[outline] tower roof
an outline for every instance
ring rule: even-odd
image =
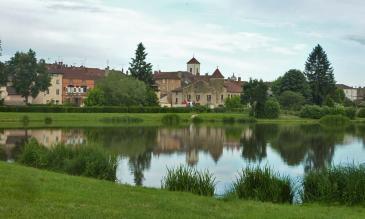
[[[220,72],[218,68],[217,68],[212,75],[212,78],[224,78],[224,77],[221,72]]]
[[[187,62],[187,64],[200,64],[200,63],[197,59],[196,60],[194,56],[190,61]]]

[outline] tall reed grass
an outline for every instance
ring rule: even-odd
[[[345,166],[331,167],[327,169],[309,172],[303,179],[303,191],[302,198],[303,202],[312,202],[333,203],[337,203],[349,205],[356,205],[360,204],[365,205],[365,167],[361,166],[349,165]]]
[[[281,176],[268,167],[261,168],[259,167],[248,167],[243,169],[233,184],[233,187],[231,193],[234,192],[239,199],[253,200],[266,202],[283,203],[292,203],[294,194],[289,177],[285,176]]]
[[[215,179],[212,174],[208,171],[199,172],[195,169],[188,167],[182,166],[176,167],[178,168],[167,169],[167,174],[164,178],[162,182],[162,188],[172,191],[180,191],[189,192],[200,195],[205,196],[213,196],[216,184]]]
[[[17,159],[17,162],[29,166],[37,168],[46,169],[54,171],[83,176],[106,180],[115,181],[116,177],[117,159],[114,155],[110,154],[101,148],[92,146],[76,146],[72,147],[61,144],[57,145],[50,149],[49,149],[38,143],[35,139],[31,139],[29,143],[26,144]]]

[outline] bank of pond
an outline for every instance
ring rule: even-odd
[[[227,200],[234,199],[254,200],[266,202],[281,203],[308,203],[317,202],[329,204],[358,205],[365,205],[365,166],[351,164],[353,165],[341,165],[328,167],[310,171],[295,182],[288,176],[279,174],[272,168],[268,166],[250,166],[238,171],[236,179],[222,196],[217,197]],[[17,156],[16,161],[22,165],[64,173],[74,175],[91,177],[103,180],[116,181],[117,179],[116,173],[118,160],[117,156],[110,152],[97,146],[84,146],[70,147],[63,144],[59,144],[49,149],[38,143],[35,139],[31,139],[23,148]],[[214,196],[214,192],[217,181],[213,174],[209,170],[201,171],[191,167],[181,165],[171,168],[167,168],[167,172],[161,183],[161,188],[172,191],[183,191],[205,196]]]

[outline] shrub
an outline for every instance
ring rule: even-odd
[[[356,115],[356,108],[352,107],[347,107],[343,110],[345,111],[344,114],[346,116],[351,119],[355,119]]]
[[[300,110],[300,109],[303,105],[305,103],[305,99],[303,95],[302,94],[290,91],[286,91],[282,93],[279,98],[280,105],[283,106],[284,109],[291,110]]]
[[[166,114],[168,115],[164,115],[162,118],[162,123],[165,125],[177,125],[179,124],[181,120],[180,116],[179,116],[175,114]]]
[[[197,124],[202,123],[204,121],[200,116],[196,115],[192,117],[192,123]]]
[[[278,118],[280,114],[280,106],[278,102],[275,100],[271,99],[267,101],[266,100],[264,112],[265,112],[265,118],[272,119]]]
[[[51,149],[48,149],[42,145],[38,144],[37,140],[31,139],[29,143],[25,145],[17,160],[20,163],[28,166],[62,172],[74,175],[78,175],[114,181],[116,180],[116,173],[117,161],[116,157],[106,152],[102,148],[87,146],[82,146],[73,148],[60,144]]]
[[[239,108],[243,107],[242,103],[241,102],[241,97],[239,96],[232,96],[234,97],[226,98],[225,103],[226,104],[224,104],[226,108],[231,109],[235,108]]]
[[[307,105],[303,107],[300,112],[300,117],[304,118],[319,119],[324,115],[321,107],[320,107],[316,105]]]
[[[349,166],[335,167],[331,167],[327,169],[319,170],[310,172],[304,176],[303,184],[303,191],[302,198],[303,202],[313,202],[334,203],[338,203],[350,205],[363,204],[365,203],[365,167],[357,167],[353,165]]]
[[[50,125],[52,122],[52,118],[50,117],[45,117],[45,120],[44,121],[46,125]]]
[[[236,180],[233,185],[233,189],[238,197],[238,198],[243,199],[262,201],[267,201],[277,203],[292,203],[294,194],[291,187],[291,183],[288,177],[281,177],[270,168],[266,167],[262,169],[259,167],[254,168],[248,167],[245,169],[243,169],[239,176]]]
[[[360,118],[365,118],[365,108],[361,108],[359,111],[357,116]]]
[[[167,169],[167,174],[164,178],[162,182],[162,188],[172,191],[178,191],[189,192],[200,195],[209,196],[213,196],[215,187],[215,179],[212,174],[208,171],[200,172],[195,169],[188,167],[180,166],[175,169]]]
[[[341,115],[326,115],[320,119],[320,123],[324,125],[336,128],[338,127],[342,127],[348,125],[350,122],[349,118]]]
[[[243,117],[245,118],[241,118],[237,119],[237,122],[240,123],[256,123],[257,121],[257,119],[253,117]]]

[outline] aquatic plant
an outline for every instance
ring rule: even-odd
[[[162,188],[172,191],[180,191],[189,192],[200,195],[207,196],[213,196],[215,188],[216,182],[215,184],[215,179],[212,174],[208,171],[204,171],[200,172],[193,168],[182,166],[178,166],[177,168],[167,169],[167,175],[163,178],[162,183]]]
[[[320,170],[312,171],[305,175],[302,183],[303,185],[303,190],[302,199],[304,203],[312,202],[333,203],[337,203],[349,205],[365,204],[365,167],[352,165],[345,166],[340,166],[327,168]]]
[[[289,177],[285,176],[281,176],[268,167],[261,168],[259,167],[247,167],[240,172],[236,180],[233,184],[233,190],[236,194],[239,199],[254,200],[267,202],[282,203],[292,203],[294,194]]]

